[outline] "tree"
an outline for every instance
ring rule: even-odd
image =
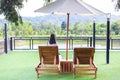
[[[17,26],[19,22],[22,23],[22,19],[19,13],[19,8],[20,10],[23,6],[23,1],[25,0],[0,0],[0,14],[3,14],[5,17],[5,19],[16,24]]]
[[[66,27],[66,22],[64,20],[61,25],[62,30],[64,30]]]
[[[115,5],[116,5],[115,9],[119,10],[120,8],[120,0],[111,0],[113,1],[117,1]]]
[[[107,23],[104,22],[96,24],[96,35],[105,35],[106,33],[106,24]]]
[[[52,0],[44,0],[44,5],[48,5],[50,3],[54,1]]]
[[[113,22],[115,23],[112,23],[111,27],[112,31],[116,34],[114,35],[119,35],[120,29],[120,27],[118,23],[117,22]]]

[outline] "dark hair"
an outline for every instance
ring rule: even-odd
[[[56,44],[56,41],[55,34],[52,34],[50,35],[49,44]]]

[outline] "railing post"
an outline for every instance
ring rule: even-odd
[[[93,20],[93,46],[95,49],[95,32],[96,34],[95,27],[95,17]]]
[[[31,38],[31,45],[33,51],[33,40],[34,40],[31,36],[32,40]]]
[[[92,37],[88,37],[90,38],[90,47],[92,47]]]
[[[109,64],[109,55],[110,43],[110,14],[106,15],[108,16],[107,19],[107,28],[106,33],[107,31],[106,36],[107,40],[106,41],[106,63]]]
[[[70,50],[70,38],[68,38],[69,44],[68,43],[69,47],[68,49]]]
[[[92,37],[88,37],[90,38],[90,47],[92,47]]]
[[[112,38],[110,39],[111,43],[110,41],[111,47],[110,48],[112,51],[113,47],[113,39]]]
[[[32,42],[32,37],[30,37],[30,50],[32,49],[31,40]]]
[[[14,36],[14,51],[15,49],[15,42],[16,40]]]
[[[12,43],[12,37],[10,37],[10,50],[12,51],[13,50]]]
[[[72,40],[72,50],[73,48],[73,38],[71,38]]]
[[[91,46],[89,44],[89,37],[87,37],[86,41],[87,39],[87,47]]]
[[[7,52],[7,24],[5,22],[4,27],[4,37],[5,35],[4,42],[4,51],[7,55],[8,50]]]

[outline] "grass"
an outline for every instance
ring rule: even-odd
[[[59,79],[57,76],[40,76],[40,78],[38,79],[36,77],[35,67],[38,65],[39,61],[38,51],[12,51],[8,52],[8,54],[4,54],[0,56],[0,80],[90,80],[94,80],[94,78],[93,76],[80,76],[73,79],[72,74],[61,74]],[[119,51],[111,51],[110,54],[110,64],[106,64],[106,52],[104,51],[96,51],[95,54],[94,58],[94,62],[98,68],[97,74],[97,78],[95,80],[119,80],[120,76],[120,57],[119,59],[120,54]],[[60,51],[61,55],[65,58],[65,51]],[[69,55],[72,55],[72,51],[71,52],[70,50]],[[72,56],[69,56],[69,58],[72,58]]]

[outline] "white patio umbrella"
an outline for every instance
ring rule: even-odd
[[[106,14],[101,11],[87,4],[81,0],[58,0],[54,2],[47,5],[36,10],[35,11],[35,12],[46,13],[59,14],[63,14],[67,15],[67,25],[66,32],[67,30],[66,39],[66,60],[68,60],[68,37],[69,23],[69,15],[72,14],[76,14],[84,16],[89,16],[98,15],[102,15]]]

